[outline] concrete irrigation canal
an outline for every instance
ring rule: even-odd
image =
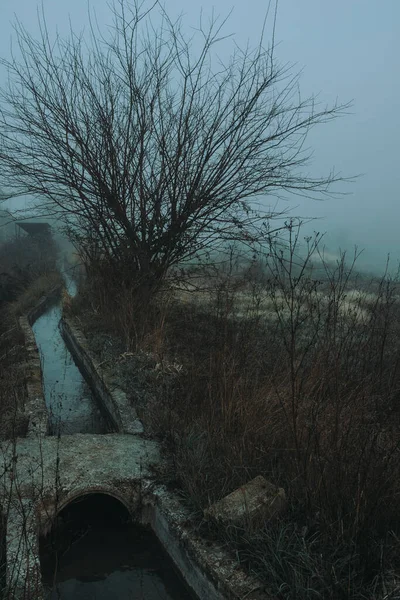
[[[60,434],[62,435],[78,433],[108,433],[110,427],[100,409],[90,389],[74,361],[63,340],[60,329],[61,305],[57,304],[49,309],[36,321],[32,327],[40,355],[43,377],[43,387],[49,418],[49,432],[54,435]]]
[[[63,320],[61,302],[47,297],[34,311],[21,320],[31,367],[27,383],[29,397],[27,408],[29,420],[26,437],[1,443],[0,472],[1,478],[0,499],[6,522],[6,570],[7,598],[56,598],[80,600],[91,598],[137,598],[175,600],[195,598],[207,599],[240,598],[246,595],[248,599],[266,597],[251,592],[258,588],[221,549],[201,540],[188,529],[189,514],[176,497],[157,481],[157,468],[163,462],[157,442],[146,437],[135,411],[121,390],[111,389],[74,322]],[[68,280],[69,289],[73,292],[73,283]]]

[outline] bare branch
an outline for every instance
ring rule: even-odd
[[[303,172],[311,155],[304,144],[313,126],[329,121],[344,113],[349,106],[318,107],[314,98],[302,99],[298,94],[298,76],[289,66],[279,66],[274,57],[274,42],[264,49],[265,22],[260,42],[255,49],[234,47],[233,55],[225,62],[216,59],[216,49],[225,37],[226,20],[212,18],[206,29],[203,22],[190,38],[184,32],[181,18],[174,22],[157,2],[147,6],[139,1],[130,5],[123,0],[117,0],[110,9],[114,24],[103,34],[91,19],[89,38],[70,32],[69,38],[51,37],[43,14],[39,14],[40,38],[35,40],[18,21],[15,26],[21,59],[2,60],[9,73],[9,86],[1,91],[0,124],[0,157],[3,165],[1,177],[10,192],[37,196],[41,210],[55,213],[78,243],[86,247],[86,255],[100,257],[116,265],[123,265],[132,278],[160,280],[170,267],[224,242],[240,240],[248,246],[264,238],[267,222],[282,215],[263,209],[264,198],[290,192],[320,197],[330,191],[332,183],[341,178],[333,173],[316,179]],[[156,27],[151,19],[157,9],[162,23]],[[275,2],[273,30],[274,39],[277,9]]]

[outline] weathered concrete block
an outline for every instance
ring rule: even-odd
[[[258,526],[264,522],[272,519],[282,513],[286,506],[286,496],[283,488],[279,488],[261,476],[258,476],[213,505],[208,509],[204,511],[205,517],[221,521],[226,524],[238,524],[247,523],[256,526]]]
[[[272,600],[271,596],[265,592],[265,586],[252,574],[241,569],[236,559],[227,552],[225,545],[200,537],[192,519],[192,513],[188,506],[183,505],[179,497],[164,486],[154,486],[152,483],[151,494],[144,493],[141,517],[143,523],[149,524],[182,575],[188,585],[195,593],[198,600]]]

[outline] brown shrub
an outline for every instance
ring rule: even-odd
[[[261,285],[228,285],[225,276],[222,285],[207,293],[207,301],[178,301],[180,294],[173,290],[147,307],[139,306],[128,289],[114,289],[111,297],[98,284],[79,300],[81,309],[89,304],[95,313],[91,328],[106,326],[108,333],[124,339],[123,348],[153,354],[156,367],[146,372],[155,393],[141,396],[136,387],[138,379],[127,375],[126,390],[138,399],[140,413],[148,428],[161,439],[172,462],[168,476],[177,482],[198,514],[209,505],[259,473],[287,489],[291,508],[285,520],[254,535],[247,532],[218,531],[248,564],[273,585],[273,592],[287,588],[284,598],[358,598],[384,595],[386,572],[398,568],[399,511],[397,499],[400,492],[399,453],[400,439],[398,393],[400,386],[398,341],[400,325],[397,281],[385,275],[380,281],[373,280],[368,293],[354,292],[358,284],[343,260],[335,267],[326,267],[326,278],[317,282],[306,269],[299,278],[297,265],[276,265]],[[167,366],[179,364],[180,369],[172,376]],[[135,369],[140,370],[140,360],[136,358]],[[260,559],[267,552],[271,558]]]

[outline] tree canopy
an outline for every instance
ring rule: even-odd
[[[118,0],[111,9],[113,23],[104,34],[93,25],[89,37],[73,33],[53,39],[41,16],[39,38],[32,37],[20,23],[15,24],[19,55],[3,62],[9,73],[9,85],[1,90],[0,131],[1,180],[13,194],[31,194],[37,197],[42,211],[57,216],[90,262],[101,260],[124,270],[136,281],[160,281],[170,267],[234,239],[251,245],[265,235],[277,213],[263,208],[263,198],[290,191],[310,195],[327,193],[336,176],[332,173],[317,179],[303,171],[311,156],[304,143],[311,128],[335,118],[344,111],[345,106],[318,107],[314,98],[300,99],[298,74],[276,62],[274,42],[265,47],[263,33],[254,48],[238,48],[235,44],[230,58],[224,62],[217,59],[218,45],[227,41],[223,34],[226,22],[212,19],[206,27],[201,19],[197,33],[189,38],[180,19],[173,22],[157,1],[150,6]]]

